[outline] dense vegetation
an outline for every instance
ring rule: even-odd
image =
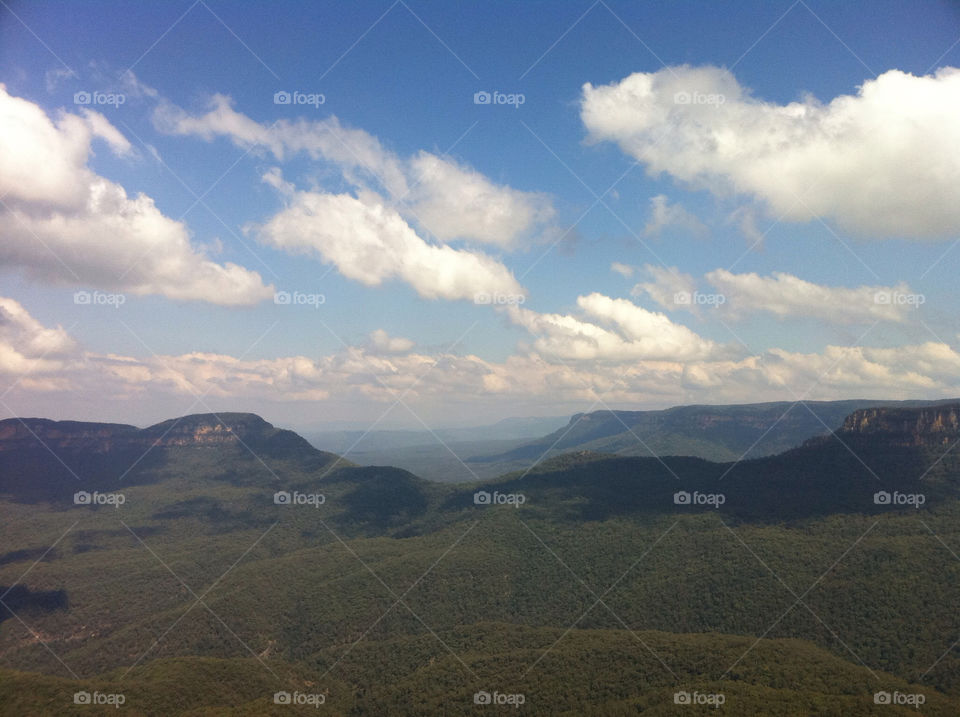
[[[129,715],[316,714],[315,708],[272,704],[276,691],[322,694],[329,714],[476,714],[475,692],[524,695],[518,714],[679,714],[674,693],[723,694],[725,714],[918,714],[908,706],[874,705],[876,691],[924,696],[923,715],[960,714],[960,621],[955,608],[960,575],[960,508],[957,459],[937,442],[895,443],[867,432],[818,439],[776,457],[718,465],[694,458],[629,458],[579,452],[548,460],[533,471],[475,485],[438,486],[396,468],[360,468],[313,449],[272,426],[243,443],[155,448],[131,470],[127,449],[58,448],[56,459],[39,445],[0,452],[0,592],[9,610],[0,607],[0,712],[7,714],[116,714],[115,708],[72,704],[74,692],[123,693]],[[123,505],[74,505],[77,488],[123,492]],[[875,504],[873,494],[879,490],[925,496],[921,507]],[[677,491],[724,496],[720,506],[674,503]],[[475,505],[475,492],[524,497],[519,501]],[[277,504],[275,492],[324,497],[322,501]]]

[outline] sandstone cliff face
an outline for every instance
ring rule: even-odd
[[[143,430],[145,439],[160,446],[212,446],[228,444],[254,437],[266,436],[276,430],[272,425],[254,414],[238,413],[225,413],[221,414],[199,414],[166,421]]]
[[[927,446],[950,445],[960,437],[960,404],[945,404],[938,406],[919,408],[872,408],[858,410],[847,417],[837,433],[842,436],[859,436],[876,438],[892,445],[909,446]]]
[[[21,419],[15,418],[0,421],[0,451],[9,451],[32,447],[39,444],[48,446],[51,450],[66,449],[87,450],[97,452],[105,452],[112,449],[118,442],[129,441],[138,431],[137,427],[120,424],[83,423],[68,421],[54,421],[46,419],[27,418]]]
[[[121,424],[104,424],[29,418],[0,420],[0,452],[40,446],[53,450],[80,450],[103,453],[130,448],[147,449],[151,447],[190,446],[219,446],[250,438],[266,436],[275,431],[274,427],[254,414],[225,413],[195,415],[167,421],[143,429]]]

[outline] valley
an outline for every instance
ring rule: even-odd
[[[248,414],[193,415],[150,428],[10,419],[0,423],[0,517],[4,535],[0,566],[4,611],[0,625],[0,701],[30,714],[90,714],[96,705],[73,705],[73,693],[122,694],[129,714],[315,714],[318,699],[328,714],[478,714],[475,694],[521,695],[509,707],[521,714],[681,714],[683,695],[724,695],[717,711],[733,714],[893,714],[913,707],[877,705],[874,694],[885,692],[923,699],[922,714],[955,714],[960,704],[960,628],[954,608],[960,578],[957,405],[854,410],[830,436],[816,436],[781,454],[733,463],[714,463],[692,456],[632,457],[580,450],[546,459],[529,469],[470,484],[437,484],[399,468],[358,466]],[[275,693],[322,695],[311,704],[274,703]]]

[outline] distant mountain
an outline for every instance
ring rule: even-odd
[[[312,445],[318,448],[340,454],[361,465],[392,465],[401,467],[427,479],[439,482],[467,482],[480,479],[488,479],[522,466],[511,462],[469,461],[468,456],[499,454],[516,447],[525,441],[540,436],[565,424],[569,420],[565,417],[519,417],[504,419],[494,424],[468,428],[438,429],[434,431],[359,430],[311,431],[304,433]]]
[[[879,691],[924,697],[921,715],[960,715],[960,658],[955,598],[960,566],[944,547],[960,545],[960,401],[912,408],[903,405],[854,409],[828,435],[817,435],[780,454],[723,464],[689,456],[637,457],[578,450],[549,458],[530,469],[467,485],[434,484],[393,466],[355,466],[249,414],[193,415],[147,428],[27,419],[0,422],[0,684],[0,713],[42,715],[90,713],[72,702],[75,693],[124,694],[131,714],[161,715],[318,713],[273,703],[278,690],[324,696],[327,714],[475,715],[477,693],[522,694],[527,702],[516,714],[677,714],[676,694],[724,694],[727,704],[716,713],[874,715]],[[123,491],[122,506],[75,505],[74,490]],[[923,503],[877,499],[885,494],[923,497]]]
[[[438,428],[434,431],[398,430],[319,430],[305,431],[304,436],[316,447],[333,452],[372,453],[395,449],[438,445],[441,441],[448,443],[509,441],[536,438],[567,423],[567,417],[515,417],[501,420],[493,424],[464,428]]]
[[[139,429],[131,425],[102,423],[92,423],[73,421],[56,421],[40,418],[13,418],[0,421],[0,451],[11,451],[28,449],[46,444],[53,449],[75,450],[85,450],[98,453],[106,452],[116,446],[118,440],[122,442],[132,438],[139,433]]]
[[[693,456],[715,461],[728,461],[772,455],[800,445],[805,439],[837,429],[846,417],[858,409],[870,407],[911,407],[936,405],[945,401],[907,401],[845,400],[841,401],[811,401],[712,406],[682,406],[656,411],[601,411],[574,415],[566,426],[548,435],[501,453],[471,456],[466,462],[487,463],[504,463],[530,461],[575,450],[589,450],[620,455],[649,456]]]
[[[168,447],[173,446],[196,447],[231,444],[253,441],[261,444],[278,439],[288,447],[308,447],[308,443],[291,431],[277,429],[257,415],[248,413],[193,414],[165,421],[143,429],[124,424],[90,423],[32,418],[13,418],[0,421],[0,451],[44,446],[54,450],[85,450],[99,453],[130,448]]]
[[[55,495],[64,500],[80,485],[90,490],[114,490],[121,480],[127,485],[160,480],[166,461],[179,449],[206,452],[205,461],[219,459],[225,471],[231,462],[250,463],[272,458],[287,462],[294,461],[304,470],[317,470],[336,462],[344,466],[354,465],[333,454],[317,450],[295,432],[276,428],[255,414],[242,413],[191,415],[165,421],[143,429],[128,425],[51,420],[38,418],[13,418],[0,421],[0,494],[8,492],[23,498],[42,499]],[[211,449],[219,449],[216,458]]]

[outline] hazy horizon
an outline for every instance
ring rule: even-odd
[[[960,10],[934,1],[909,8],[890,2],[872,12],[806,4],[669,7],[598,3],[541,14],[534,4],[339,6],[186,5],[89,3],[78,9],[43,2],[5,5],[0,26],[0,198],[0,409],[10,414],[147,423],[197,411],[252,411],[292,427],[328,422],[414,428],[489,424],[510,416],[556,416],[607,408],[642,410],[689,404],[846,399],[932,399],[960,394],[960,326],[955,312],[960,210],[960,69],[954,33]]]

